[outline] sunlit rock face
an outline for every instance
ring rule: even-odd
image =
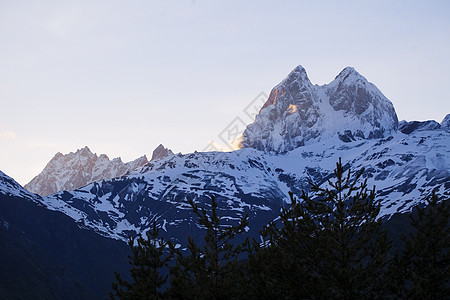
[[[120,158],[115,158],[111,160],[104,154],[98,155],[91,152],[87,146],[83,148],[65,155],[58,153],[54,156],[39,175],[32,179],[29,183],[25,185],[25,188],[34,193],[44,196],[53,194],[63,190],[73,190],[82,187],[93,181],[108,179],[121,176],[146,164],[148,161],[145,155],[133,161],[124,164]]]
[[[391,102],[373,85],[351,67],[345,68],[331,83],[320,86],[311,83],[303,66],[298,66],[279,84],[273,88],[267,101],[261,109],[254,122],[248,126],[244,132],[242,146],[278,153],[283,153],[311,143],[337,136],[343,141],[351,141],[357,139],[363,139],[382,138],[397,131],[398,121],[395,110]]]
[[[350,120],[349,124],[353,120],[359,121],[365,138],[381,138],[396,131],[398,127],[398,119],[392,103],[381,93],[376,86],[368,81],[351,67],[347,67],[336,77],[334,81],[324,87],[329,98],[329,104],[333,107],[334,111],[344,112],[344,116]],[[358,122],[354,122],[356,126]],[[346,128],[350,130],[354,128]]]
[[[153,152],[151,159],[151,161],[158,159],[160,159],[174,154],[170,149],[166,148],[161,144],[160,144]]]

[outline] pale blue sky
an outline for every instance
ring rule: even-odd
[[[439,123],[450,110],[450,1],[208,1],[204,0],[154,1],[0,1],[0,169],[23,184],[39,173],[57,151],[67,153],[87,145],[95,152],[129,161],[143,154],[149,155],[160,142],[177,152],[202,151],[210,141],[219,141],[218,135],[237,117],[250,122],[242,110],[261,92],[267,93],[297,65],[304,65],[313,84],[329,83],[344,67],[351,66],[376,85],[394,103],[399,119],[416,120],[436,119]]]

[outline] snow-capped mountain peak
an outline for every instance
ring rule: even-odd
[[[87,155],[91,155],[93,154],[89,148],[90,147],[86,146],[82,148],[77,150],[76,153],[76,154]]]
[[[158,159],[159,159],[175,154],[169,148],[165,148],[162,144],[158,144],[160,145],[156,147],[152,154],[151,162],[152,161]]]
[[[83,148],[65,155],[59,152],[52,158],[41,173],[25,185],[25,188],[34,193],[44,196],[50,195],[62,190],[73,190],[81,187],[93,181],[114,178],[125,174],[148,163],[146,156],[143,156],[133,161],[124,164],[120,158],[109,159],[107,155],[103,154],[99,156],[93,152],[87,146]]]
[[[304,145],[337,136],[344,142],[360,139],[380,138],[396,132],[398,127],[398,120],[393,105],[378,89],[375,85],[369,82],[352,67],[347,67],[337,75],[331,83],[321,86],[313,85],[310,81],[303,66],[298,66],[279,84],[273,88],[268,99],[261,109],[254,122],[248,126],[244,132],[242,146],[249,147],[272,152],[283,153]]]
[[[359,81],[367,81],[365,77],[364,77],[359,73],[352,67],[348,66],[349,67],[345,67],[335,78],[335,80],[336,80],[348,83],[353,83]]]
[[[447,114],[444,118],[440,124],[442,126],[440,127],[446,130],[450,130],[450,114]]]
[[[293,82],[299,82],[307,85],[311,85],[312,87],[312,84],[307,74],[306,69],[301,65],[299,65],[291,71],[288,75],[279,85],[290,84]]]
[[[314,88],[311,82],[308,77],[305,69],[300,65],[299,65],[286,76],[278,85],[274,87],[270,94],[268,99],[261,109],[260,112],[267,107],[271,105],[276,105],[278,99],[288,96],[292,101],[290,101],[289,105],[297,105],[302,103],[295,103],[295,100],[300,100],[304,98],[311,99],[313,96]],[[288,103],[281,103],[283,107]]]

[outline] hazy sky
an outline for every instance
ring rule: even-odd
[[[107,154],[111,158],[119,156],[126,162],[144,154],[150,155],[159,142],[177,152],[201,151],[212,141],[220,142],[219,134],[237,117],[245,123],[252,122],[243,110],[262,92],[267,93],[297,65],[303,65],[313,83],[322,84],[330,82],[344,67],[351,66],[376,85],[393,103],[400,120],[421,120],[434,119],[440,122],[450,109],[450,1],[210,1],[203,0],[155,1],[0,1],[0,170],[24,184],[40,172],[56,152],[68,153],[86,145],[94,152]]]

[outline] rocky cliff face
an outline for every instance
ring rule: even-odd
[[[442,126],[440,127],[446,130],[450,130],[450,114],[447,114],[444,118],[440,124]]]
[[[267,101],[261,109],[254,122],[248,126],[244,132],[242,146],[279,153],[283,153],[304,145],[337,136],[344,142],[362,139],[382,138],[397,131],[398,121],[393,105],[379,90],[351,67],[345,68],[331,83],[321,86],[313,85],[310,81],[303,66],[298,66],[279,84],[273,88]]]
[[[155,149],[152,154],[151,161],[158,159],[164,158],[170,155],[172,155],[174,154],[170,149],[166,148],[161,144],[156,148]]]
[[[98,156],[90,151],[88,147],[83,148],[68,154],[57,153],[50,161],[41,173],[24,186],[25,188],[34,193],[44,196],[50,195],[63,190],[73,190],[81,187],[89,183],[97,180],[110,179],[116,177],[121,176],[146,164],[148,161],[145,155],[133,161],[124,164],[119,157],[111,160],[104,154]]]
[[[405,134],[409,134],[415,131],[426,130],[433,130],[441,128],[440,124],[433,120],[430,120],[426,121],[413,121],[409,122],[405,121],[401,121],[399,124],[399,131],[400,131]]]

